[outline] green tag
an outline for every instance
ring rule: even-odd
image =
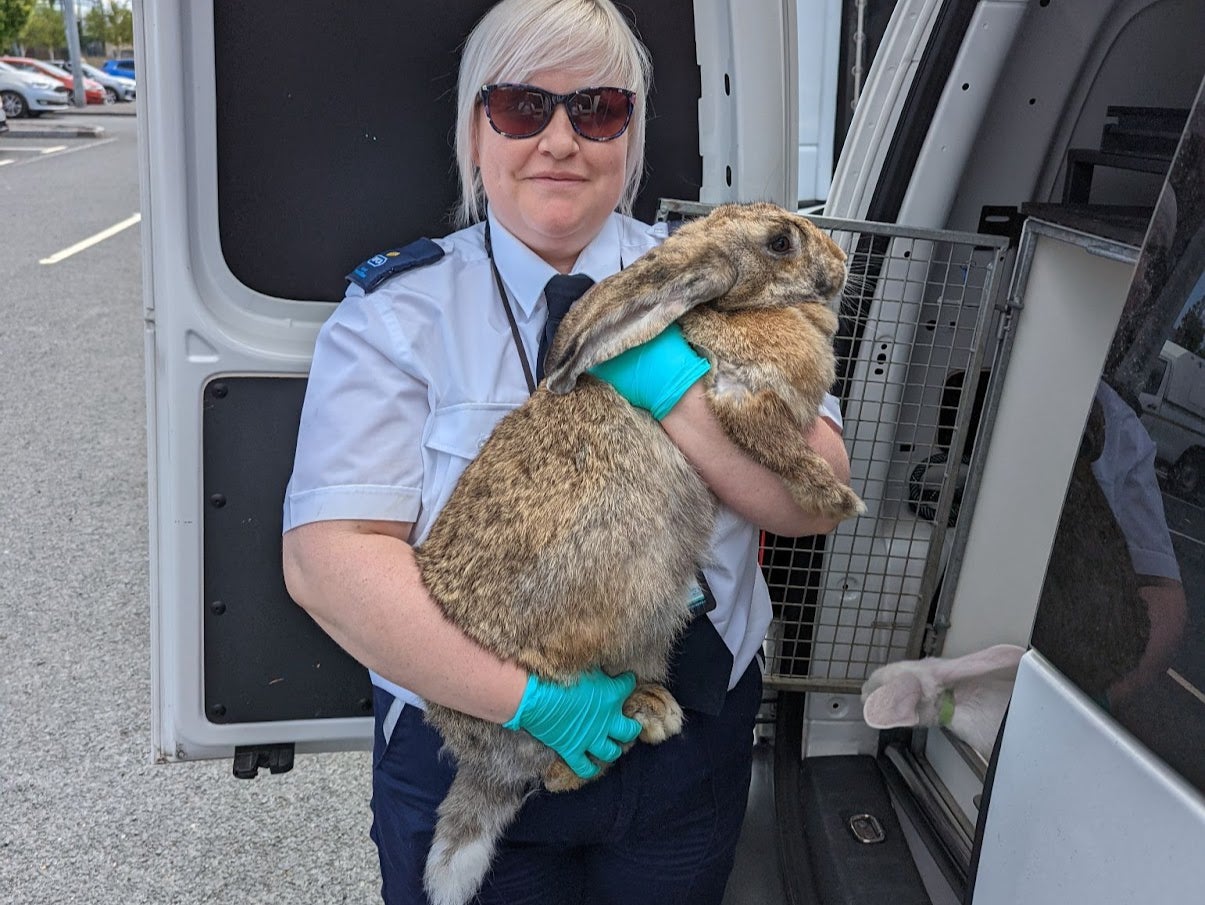
[[[955,704],[953,692],[947,689],[943,691],[939,698],[939,712],[938,717],[939,725],[943,727],[949,727],[953,717],[955,709]]]

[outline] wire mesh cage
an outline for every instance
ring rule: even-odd
[[[869,511],[824,537],[795,539],[764,535],[760,559],[776,614],[765,644],[767,686],[799,690],[857,692],[868,673],[888,661],[936,652],[941,638],[929,633],[953,527],[962,509],[972,457],[978,454],[973,441],[1001,340],[995,296],[1009,240],[1003,237],[810,216],[847,252],[849,276],[841,304],[841,324],[837,338],[838,382],[833,392],[841,400],[852,484]],[[658,218],[670,221],[704,215],[713,205],[663,200]]]

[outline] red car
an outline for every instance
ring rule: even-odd
[[[74,84],[73,76],[58,67],[40,60],[30,58],[6,56],[0,56],[0,60],[24,72],[48,77],[66,86],[69,90],[73,90]],[[106,104],[106,97],[104,89],[100,84],[91,79],[85,78],[84,83],[85,99],[87,104]]]

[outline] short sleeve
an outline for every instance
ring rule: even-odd
[[[831,394],[826,393],[821,403],[819,411],[820,415],[831,422],[839,431],[843,430],[843,420],[839,402],[836,397]]]
[[[364,519],[413,522],[420,511],[423,468],[421,438],[429,413],[428,382],[410,355],[409,345],[386,305],[352,285],[347,296],[320,331],[314,352],[301,419],[293,470],[284,501],[284,531],[309,522],[340,519]]]
[[[1172,543],[1154,467],[1156,452],[1155,444],[1131,409],[1111,389],[1103,384],[1097,395],[1104,409],[1106,428],[1104,451],[1092,465],[1092,470],[1125,537],[1133,567],[1138,574],[1180,580],[1180,571]]]

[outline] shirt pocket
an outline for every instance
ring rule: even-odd
[[[437,409],[431,414],[424,443],[425,472],[430,478],[425,480],[423,494],[425,514],[421,526],[423,534],[446,503],[456,483],[467,466],[476,456],[500,420],[517,406],[505,403],[465,403]]]
[[[516,406],[502,403],[466,403],[438,409],[432,413],[428,435],[425,445],[432,450],[462,459],[473,460],[500,420]]]

